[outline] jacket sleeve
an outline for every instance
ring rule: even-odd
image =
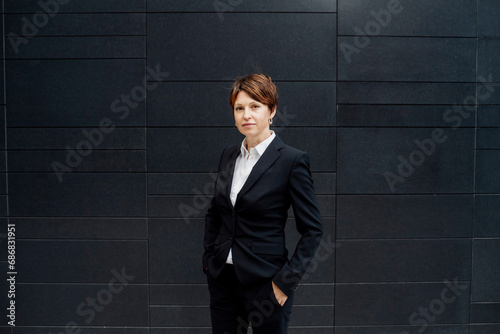
[[[291,199],[297,231],[302,235],[298,242],[295,250],[291,258],[273,278],[273,281],[284,294],[288,296],[295,290],[306,271],[320,243],[323,232],[320,214],[315,197],[312,177],[310,171],[310,160],[306,152],[302,152],[296,159],[293,164],[290,174],[288,186],[288,191]]]
[[[203,272],[208,265],[208,259],[213,253],[213,248],[215,241],[220,229],[221,223],[221,218],[217,208],[215,199],[217,192],[217,183],[219,178],[220,172],[221,162],[227,147],[226,147],[222,153],[219,161],[218,172],[217,177],[215,181],[214,192],[210,205],[205,216],[205,224],[203,246],[204,246],[203,261]]]

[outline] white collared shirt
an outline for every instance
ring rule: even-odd
[[[242,142],[240,149],[240,154],[236,159],[232,183],[230,195],[230,199],[233,206],[234,207],[238,193],[245,183],[252,169],[263,154],[276,135],[274,131],[271,129],[272,135],[254,147],[250,148],[250,152],[246,151],[245,145],[246,137]],[[232,249],[230,249],[226,262],[226,263],[233,264],[232,257]]]

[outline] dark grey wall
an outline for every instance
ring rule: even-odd
[[[279,116],[273,128],[286,143],[308,152],[325,229],[324,241],[296,297],[290,333],[383,334],[425,333],[442,334],[491,334],[500,332],[500,90],[500,2],[492,0],[423,1],[399,0],[325,0],[299,1],[199,0],[195,1],[153,0],[45,0],[40,1],[3,1],[4,50],[2,59],[0,144],[6,152],[1,157],[0,195],[2,274],[7,272],[6,224],[16,224],[16,328],[9,328],[2,313],[1,333],[35,334],[48,333],[209,333],[208,293],[201,267],[203,217],[213,188],[214,174],[222,147],[242,141],[227,104],[228,90],[235,77],[260,70],[271,75],[280,90]],[[291,247],[298,237],[290,210],[289,239]],[[7,294],[6,278],[1,280],[2,296]],[[3,313],[8,300],[2,297]]]

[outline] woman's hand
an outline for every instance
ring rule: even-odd
[[[274,282],[272,282],[272,286],[274,293],[275,297],[280,305],[283,306],[286,301],[288,297],[276,286]]]

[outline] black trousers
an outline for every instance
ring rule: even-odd
[[[279,304],[273,292],[271,279],[261,281],[261,283],[250,286],[243,286],[238,280],[234,271],[233,265],[226,264],[220,276],[214,279],[207,272],[207,279],[210,296],[210,305],[212,328],[212,334],[242,334],[247,333],[248,327],[251,323],[253,334],[287,334],[288,330],[288,324],[292,310],[293,300],[293,294],[288,298],[283,306]]]

